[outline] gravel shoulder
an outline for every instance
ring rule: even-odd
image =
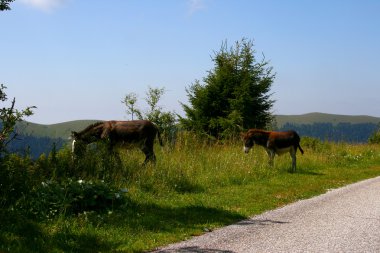
[[[299,201],[276,210],[266,212],[260,215],[191,239],[186,241],[170,245],[155,251],[163,253],[182,252],[226,252],[348,252],[380,252],[380,177],[374,178],[333,190],[314,198]]]

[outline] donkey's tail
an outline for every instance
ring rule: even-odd
[[[299,143],[298,144],[298,148],[303,156],[304,152]]]

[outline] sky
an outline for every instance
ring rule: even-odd
[[[202,80],[214,66],[212,58],[225,41],[230,46],[244,38],[254,41],[255,57],[260,61],[264,56],[276,74],[271,90],[272,99],[276,100],[272,109],[273,114],[301,114],[315,112],[338,114],[380,116],[380,1],[374,0],[260,0],[108,0],[15,0],[10,6],[13,10],[0,12],[0,82],[6,86],[9,99],[16,98],[16,108],[22,109],[28,106],[36,106],[33,116],[27,117],[27,121],[43,124],[51,124],[74,120],[86,119],[109,120],[113,119],[126,120],[131,119],[121,102],[127,93],[135,92],[138,96],[138,106],[143,110],[147,109],[144,99],[148,88],[165,88],[165,93],[160,102],[162,109],[184,115],[181,103],[188,103],[186,89],[197,80]]]

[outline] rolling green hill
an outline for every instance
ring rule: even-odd
[[[286,123],[295,124],[303,124],[310,125],[316,123],[328,123],[334,126],[338,125],[339,123],[362,124],[369,123],[378,125],[380,122],[380,117],[364,116],[338,115],[334,114],[316,113],[307,113],[309,114],[295,115],[275,115],[276,122],[278,128],[282,128]],[[66,139],[71,135],[71,131],[78,131],[99,120],[78,120],[76,121],[72,121],[48,125],[37,124],[28,122],[20,122],[17,126],[18,132],[23,135],[29,135],[37,137],[59,138]]]
[[[87,126],[98,121],[99,120],[79,120],[75,121],[72,121],[55,124],[47,125],[32,123],[24,121],[17,124],[17,132],[22,135],[28,135],[37,137],[60,138],[64,139],[64,140],[69,138],[71,134],[71,131],[79,131],[83,129]]]
[[[318,113],[311,113],[300,115],[275,115],[277,128],[280,130],[286,130],[291,129],[295,130],[302,136],[307,136],[329,141],[340,142],[344,142],[365,143],[372,134],[379,129],[380,123],[380,118],[368,116],[357,116],[341,115]],[[38,158],[42,153],[49,154],[54,144],[58,149],[68,144],[71,131],[79,131],[91,124],[97,122],[97,120],[78,120],[49,125],[37,124],[23,121],[17,124],[16,130],[20,138],[12,142],[10,146],[10,151],[25,154],[27,149],[33,158]]]
[[[16,153],[23,155],[29,154],[33,159],[37,159],[40,155],[44,153],[48,155],[54,146],[58,149],[68,144],[71,131],[79,131],[83,129],[87,126],[97,121],[95,120],[80,120],[76,121],[73,121],[56,124],[46,125],[27,122],[19,122],[16,126],[16,132],[18,135],[18,137],[10,143],[8,147],[10,152]]]
[[[338,115],[334,114],[316,113],[307,113],[309,114],[295,115],[276,115],[275,117],[277,122],[277,126],[280,128],[287,123],[296,124],[308,124],[306,125],[317,123],[330,123],[335,126],[340,123],[362,124],[365,123],[380,124],[380,117],[364,116]]]

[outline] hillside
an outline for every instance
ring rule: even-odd
[[[367,143],[369,138],[380,128],[380,118],[365,116],[354,116],[342,115],[315,113],[303,114],[305,115],[288,116],[280,115],[276,117],[278,130],[287,130],[292,129],[298,132],[302,136],[307,136],[319,139],[325,141],[359,143]]]
[[[335,114],[317,113],[307,113],[309,114],[295,115],[275,115],[277,127],[280,129],[286,125],[299,125],[303,124],[308,125],[312,125],[316,123],[326,123],[335,126],[341,123],[360,124],[371,124],[378,125],[380,122],[380,117],[364,116],[339,115]],[[78,131],[99,120],[78,120],[76,121],[72,121],[55,124],[47,125],[25,122],[20,122],[17,126],[17,130],[20,134],[37,137],[60,138],[65,139],[69,138],[71,131]]]
[[[297,124],[306,124],[308,125],[316,123],[330,123],[335,126],[340,123],[363,124],[367,123],[376,124],[376,125],[380,123],[380,117],[364,116],[338,115],[334,114],[318,113],[307,113],[309,114],[295,115],[277,115],[275,116],[277,123],[277,127],[282,128],[286,123]]]
[[[32,123],[24,121],[17,124],[16,128],[18,133],[22,135],[27,135],[37,137],[60,138],[64,139],[68,139],[71,135],[71,131],[79,131],[83,129],[87,126],[93,123],[97,122],[97,120],[78,120],[76,121],[72,121],[55,124],[47,125]]]
[[[368,116],[357,116],[341,115],[318,113],[310,113],[301,115],[275,115],[277,130],[283,130],[294,129],[302,136],[308,136],[324,140],[339,142],[344,142],[363,143],[367,142],[369,137],[379,128],[380,118]],[[33,158],[37,158],[43,153],[48,154],[54,145],[58,149],[67,144],[72,131],[79,131],[98,120],[80,120],[48,125],[37,124],[28,122],[21,122],[17,124],[16,130],[19,135],[18,139],[11,143],[10,150],[22,154],[29,152]]]
[[[72,131],[79,131],[83,129],[90,124],[96,122],[96,120],[80,120],[78,121],[73,121],[56,124],[46,125],[32,123],[23,121],[24,122],[19,122],[16,126],[16,131],[18,135],[16,139],[10,143],[8,147],[11,152],[17,153],[21,155],[30,155],[33,159],[37,159],[44,152],[47,156],[54,146],[58,149],[62,148],[63,146],[67,144]]]

